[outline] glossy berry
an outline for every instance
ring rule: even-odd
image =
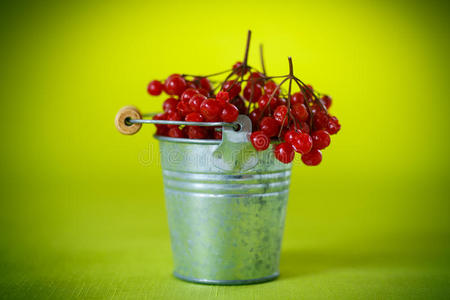
[[[235,74],[239,76],[244,75],[248,72],[249,68],[247,66],[244,70],[243,65],[243,63],[241,62],[236,62],[233,66],[233,70]]]
[[[208,93],[211,89],[211,85],[210,82],[207,77],[203,77],[199,79],[199,88],[201,88],[207,91]]]
[[[247,110],[245,102],[240,98],[236,98],[232,100],[229,102],[236,106],[241,114],[246,114]]]
[[[256,72],[252,72],[249,76],[247,81],[255,84],[264,85],[264,75],[262,73]]]
[[[264,117],[261,121],[260,128],[267,136],[272,137],[276,136],[278,134],[280,126],[278,122],[272,117]]]
[[[341,126],[337,118],[333,116],[328,121],[327,127],[327,132],[331,134],[335,134],[340,130]]]
[[[222,110],[222,108],[219,102],[218,103],[215,99],[209,98],[205,100],[204,100],[200,106],[200,111],[201,113],[207,121],[217,121],[219,118],[221,114]]]
[[[182,130],[177,127],[173,127],[175,128],[171,128],[168,132],[168,136],[170,137],[177,138],[183,138],[184,136],[183,132],[182,131]]]
[[[164,111],[169,113],[171,112],[175,112],[177,108],[178,103],[179,101],[174,98],[167,98],[163,103],[163,109]]]
[[[279,89],[277,89],[277,84],[273,81],[268,81],[264,86],[264,90],[267,95],[271,96],[274,92],[276,89],[274,96],[278,96],[279,94]]]
[[[243,95],[245,99],[251,102],[255,102],[260,98],[262,94],[261,87],[257,84],[247,84],[245,88],[244,89]]]
[[[164,86],[163,85],[160,81],[154,80],[150,82],[147,88],[148,93],[151,95],[156,96],[161,94],[163,90]]]
[[[270,97],[270,95],[265,94],[260,97],[258,101],[259,108],[262,109],[268,105],[270,99],[270,105],[271,106],[269,106],[272,111],[278,106],[278,98],[273,96],[271,100]]]
[[[190,113],[192,112],[192,110],[189,104],[189,101],[181,100],[183,101],[178,101],[177,107],[177,111],[183,116],[185,116]]]
[[[222,90],[228,92],[229,94],[230,99],[232,99],[236,97],[240,92],[241,91],[241,87],[240,83],[235,81],[236,80],[232,80],[224,83]]]
[[[193,112],[198,112],[200,111],[200,107],[203,102],[204,101],[208,98],[207,97],[201,94],[196,94],[189,100],[189,104],[190,108]]]
[[[302,122],[307,120],[309,116],[306,106],[303,104],[297,103],[292,106],[292,111],[293,115],[297,118],[298,121]]]
[[[216,96],[216,100],[223,106],[230,101],[229,93],[224,91],[220,91]]]
[[[205,127],[195,126],[188,126],[188,131],[187,129],[188,137],[191,139],[204,139],[208,137],[208,132],[206,128]]]
[[[192,122],[203,122],[204,120],[204,118],[200,113],[196,112],[192,112],[185,116],[185,121]]]
[[[329,132],[328,129],[328,123],[329,119],[328,115],[324,112],[320,110],[321,111],[318,111],[314,114],[313,123],[315,129],[318,130],[322,129],[326,130],[331,134],[330,130]]]
[[[306,85],[304,92],[304,96],[305,94],[306,98],[311,99],[313,94],[314,90],[312,86],[313,85]]]
[[[182,120],[181,115],[177,112],[170,112],[172,113],[168,113],[167,120],[172,121],[180,121]],[[166,125],[170,128],[178,127],[178,125]]]
[[[303,104],[304,104],[304,95],[300,92],[296,92],[298,93],[294,93],[291,97],[291,105],[298,103]]]
[[[292,147],[289,143],[284,142],[276,146],[274,153],[275,157],[281,162],[286,164],[292,162],[295,156],[295,153]]]
[[[249,115],[249,117],[252,123],[252,127],[255,128],[256,128],[259,120],[260,119],[261,111],[258,107],[257,109],[254,109]]]
[[[157,130],[156,134],[159,135],[164,136],[162,135],[167,135],[168,129],[167,125],[161,124],[155,124]],[[161,114],[157,114],[151,119],[156,120],[167,120],[168,113],[159,113]]]
[[[279,105],[275,110],[273,116],[277,122],[278,121],[281,124],[279,125],[283,125],[287,126],[288,125],[287,114],[288,110],[287,106],[283,105]]]
[[[315,166],[321,163],[322,157],[321,151],[316,149],[314,149],[307,153],[302,155],[301,158],[304,164],[310,166]]]
[[[214,130],[213,133],[213,137],[214,139],[221,140],[222,138],[222,131]]]
[[[188,88],[181,94],[180,99],[180,100],[184,101],[188,101],[195,95],[199,93],[197,89],[192,88]]]
[[[291,144],[296,140],[299,138],[300,133],[294,130],[289,130],[284,134],[284,138],[287,143]]]
[[[313,148],[319,150],[326,148],[330,143],[330,137],[328,133],[326,131],[322,130],[317,130],[313,132],[311,136],[313,140]]]
[[[321,100],[324,105],[327,109],[329,109],[332,103],[332,98],[330,96],[326,95],[322,96]]]
[[[224,122],[233,122],[237,119],[239,114],[239,110],[233,104],[227,103],[223,106],[222,114],[221,112],[221,117]]]
[[[297,152],[301,154],[309,153],[313,145],[313,141],[310,135],[305,133],[301,133],[293,140],[292,144],[292,148]]]
[[[261,151],[265,150],[269,147],[270,143],[270,139],[264,132],[260,131],[256,131],[252,133],[250,137],[250,140],[253,146],[257,151]]]
[[[164,84],[164,88],[166,92],[170,95],[180,95],[183,93],[187,86],[186,82],[184,78],[177,74],[173,74],[167,78]]]

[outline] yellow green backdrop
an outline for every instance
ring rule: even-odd
[[[445,298],[449,296],[450,265],[449,144],[449,40],[448,3],[435,1],[322,1],[77,1],[67,2],[47,1],[2,3],[0,11],[0,95],[2,111],[0,230],[0,298],[166,298],[173,299],[200,298],[274,299],[325,298],[358,299]],[[146,84],[152,79],[162,79],[174,72],[206,74],[227,69],[242,58],[247,28],[253,31],[250,64],[259,67],[257,44],[264,43],[267,71],[273,75],[288,73],[287,56],[293,56],[295,74],[319,90],[333,95],[332,112],[339,117],[343,128],[324,152],[324,160],[319,167],[294,166],[282,253],[281,277],[274,282],[252,286],[230,287],[201,286],[178,281],[171,276],[172,265],[160,167],[153,126],[146,126],[135,136],[122,136],[115,130],[113,120],[118,108],[131,103],[146,112],[159,110],[164,98],[150,98],[146,93]]]

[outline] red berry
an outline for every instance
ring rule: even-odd
[[[222,138],[222,131],[214,130],[213,134],[213,138],[216,139],[221,140]]]
[[[310,85],[306,85],[304,93],[306,97],[306,98],[311,99],[314,91],[313,87]]]
[[[276,94],[275,92],[274,96],[278,96],[279,94],[279,89],[277,89],[277,84],[273,81],[268,81],[264,86],[264,90],[267,95],[271,96],[276,89]]]
[[[250,120],[251,118],[252,124],[253,129],[255,129],[257,126],[261,113],[260,109],[259,108],[255,108],[249,115]]]
[[[160,81],[154,80],[150,82],[147,88],[148,93],[151,95],[156,96],[161,94],[163,90],[163,85]]]
[[[292,106],[292,112],[293,114],[300,122],[305,121],[308,119],[309,115],[306,106],[303,104],[297,103]]]
[[[298,93],[294,93],[291,98],[291,105],[298,103],[303,104],[304,102],[304,95],[300,92],[296,92]]]
[[[315,166],[321,163],[322,157],[321,151],[316,149],[314,149],[307,153],[302,155],[301,158],[304,164],[310,166]]]
[[[177,108],[178,103],[179,101],[174,98],[167,98],[163,103],[163,110],[166,112],[175,112]]]
[[[279,98],[278,101],[278,105],[287,105],[288,102],[286,98]]]
[[[326,131],[322,130],[318,130],[314,132],[311,134],[313,141],[313,145],[314,149],[320,150],[326,148],[330,143],[330,137],[328,133]]]
[[[332,103],[332,98],[330,96],[326,95],[324,95],[321,99],[322,103],[324,104],[327,109],[329,109]]]
[[[279,131],[280,126],[278,122],[272,117],[264,117],[261,121],[260,128],[267,136],[272,137],[277,135]]]
[[[260,109],[264,109],[265,105],[266,107],[269,102],[270,96],[271,95],[264,94],[266,95],[263,95],[259,98],[258,103]],[[273,110],[277,107],[278,103],[278,99],[277,97],[273,97],[270,101],[270,106],[271,110]]]
[[[155,124],[157,130],[156,134],[162,136],[167,135],[168,129],[167,125],[161,124]],[[167,120],[168,114],[169,113],[161,113],[156,115],[151,119],[156,120]]]
[[[240,93],[241,89],[240,83],[234,80],[232,80],[224,83],[222,90],[228,92],[230,97],[230,99],[232,99],[238,95]]]
[[[290,130],[286,132],[284,136],[285,141],[291,144],[296,140],[299,138],[300,133],[294,130]]]
[[[228,92],[220,91],[216,96],[216,100],[223,106],[230,101],[229,94]]]
[[[245,88],[244,89],[243,95],[245,99],[251,102],[255,102],[260,98],[262,94],[261,87],[257,84],[247,84]]]
[[[331,134],[335,134],[340,130],[341,126],[337,118],[333,116],[333,117],[330,118],[327,125],[327,132],[329,132]]]
[[[177,108],[178,112],[183,116],[187,116],[186,115],[192,112],[192,110],[189,104],[189,101],[181,100],[183,101],[178,101]]]
[[[188,88],[181,94],[180,99],[180,100],[189,101],[194,95],[198,94],[198,91],[196,89],[192,88]]]
[[[310,135],[305,133],[301,133],[293,140],[292,144],[292,148],[297,152],[301,154],[309,153],[312,148],[313,142],[313,141]]]
[[[308,124],[309,123],[304,122],[300,122],[300,125],[299,123],[298,128],[301,132],[309,134],[310,132],[310,128]]]
[[[313,120],[314,128],[317,130],[323,129],[329,131],[327,132],[331,133],[328,129],[329,118],[327,114],[325,112],[321,111],[317,111],[314,115]]]
[[[211,89],[211,85],[210,82],[207,77],[203,77],[199,79],[199,83],[200,87],[201,88],[207,91],[208,93]]]
[[[264,75],[261,73],[257,72],[253,72],[249,75],[248,80],[248,81],[256,84],[264,85]]]
[[[247,110],[244,100],[243,100],[240,98],[234,98],[234,99],[230,101],[230,103],[236,106],[241,114],[246,114]]]
[[[270,139],[264,132],[260,131],[256,131],[252,133],[250,137],[250,140],[253,146],[257,151],[261,151],[265,150],[269,147],[270,143]]]
[[[182,120],[181,115],[177,112],[170,112],[172,113],[168,113],[168,115],[167,120],[172,121],[180,121]],[[180,126],[178,125],[166,125],[170,128],[174,128]]]
[[[204,101],[208,98],[207,97],[201,94],[195,94],[189,101],[189,105],[192,111],[197,112],[199,112],[200,111],[200,107],[203,102]]]
[[[273,116],[281,125],[288,125],[288,121],[286,117],[288,110],[287,106],[283,105],[279,105],[275,110]]]
[[[204,139],[208,137],[208,132],[206,128],[205,127],[195,126],[188,126],[188,131],[187,129],[188,135],[188,137],[191,139]]]
[[[207,121],[217,121],[219,118],[221,114],[222,110],[220,103],[215,100],[216,99],[209,98],[205,100],[204,100],[200,106],[200,111],[201,113]]]
[[[187,81],[186,79],[186,87],[188,88],[197,89],[197,87],[193,81]]]
[[[238,118],[239,112],[239,111],[235,105],[228,103],[226,103],[223,108],[221,115],[222,120],[225,122],[234,122]]]
[[[185,121],[192,122],[203,122],[204,120],[203,116],[199,113],[197,112],[193,112],[186,115],[185,120]]]
[[[233,70],[235,74],[239,76],[244,75],[248,72],[249,68],[247,66],[244,71],[242,62],[236,62],[233,66]]]
[[[295,153],[292,147],[289,143],[284,142],[276,146],[275,150],[274,151],[275,157],[281,162],[286,164],[292,162],[295,156]]]
[[[168,136],[170,137],[177,138],[183,138],[184,136],[183,132],[177,127],[173,127],[175,128],[171,128],[168,132]]]
[[[173,74],[167,78],[164,84],[165,88],[165,91],[170,95],[180,95],[183,93],[187,86],[186,82],[184,78],[177,74]]]

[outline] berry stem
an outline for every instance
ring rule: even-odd
[[[228,69],[230,70],[227,70],[211,74],[207,75],[203,76],[205,75],[199,75],[183,74],[180,76],[184,77],[192,77],[205,78],[221,75],[229,72],[233,70],[232,69]]]
[[[305,105],[308,111],[308,113],[310,117],[310,122],[309,124],[311,132],[314,129],[312,128],[313,122],[313,115],[307,98],[305,96],[306,105]],[[300,91],[304,92],[304,87],[299,83],[301,82],[298,78],[294,77],[294,80],[298,86],[300,90]],[[294,123],[295,125],[295,122]]]
[[[266,76],[266,70],[264,61],[263,50],[263,44],[260,44],[260,57],[261,65],[264,77],[268,78]]]

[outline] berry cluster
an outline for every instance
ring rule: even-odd
[[[174,74],[168,77],[164,82],[153,80],[148,86],[148,93],[155,96],[160,95],[163,91],[170,96],[163,104],[163,113],[153,116],[157,120],[163,120],[201,122],[235,122],[239,114],[247,114],[252,122],[253,131],[250,137],[251,142],[256,150],[261,151],[268,149],[273,139],[280,141],[274,148],[274,156],[283,163],[290,163],[294,158],[295,152],[300,153],[303,163],[311,166],[318,165],[322,159],[321,150],[329,146],[330,142],[330,135],[336,134],[340,129],[339,121],[335,116],[331,116],[328,111],[332,103],[331,97],[316,92],[311,85],[307,85],[294,75],[292,61],[289,57],[289,75],[267,77],[261,50],[262,73],[247,64],[250,36],[249,32],[244,60],[233,65],[231,70],[205,76],[184,75]],[[222,139],[221,128],[194,126],[162,125],[158,124],[156,134],[177,138],[204,139]],[[223,81],[213,82],[208,78],[227,73],[229,73]],[[293,93],[293,82],[299,90]],[[278,85],[273,79],[282,79]],[[288,90],[283,88],[283,84],[288,84]]]

